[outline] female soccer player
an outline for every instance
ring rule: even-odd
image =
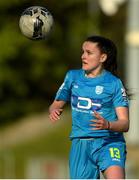
[[[129,128],[129,122],[128,99],[123,84],[116,74],[117,70],[117,49],[114,43],[109,39],[99,36],[91,36],[86,39],[83,44],[82,47],[83,52],[81,57],[82,63],[82,69],[68,71],[64,81],[57,93],[54,101],[49,108],[49,117],[52,122],[57,121],[60,117],[64,106],[67,101],[71,101],[72,117],[72,129],[70,137],[72,141],[70,156],[70,177],[74,179],[96,179],[100,178],[100,170],[106,179],[124,179],[125,177],[126,144],[124,139],[123,132],[127,132]]]

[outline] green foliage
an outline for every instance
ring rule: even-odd
[[[86,36],[93,34],[100,34],[100,33],[118,41],[117,43],[121,44],[121,37],[124,37],[124,27],[116,28],[119,27],[119,20],[122,24],[125,14],[125,9],[118,14],[111,18],[106,16],[102,12],[100,15],[100,10],[98,7],[98,1],[96,0],[89,1],[85,0],[67,0],[63,1],[51,0],[21,0],[23,1],[15,0],[8,0],[4,1],[0,1],[0,20],[1,24],[0,29],[0,44],[1,42],[0,56],[0,125],[18,120],[18,118],[29,113],[44,111],[53,99],[58,88],[62,82],[65,74],[68,69],[80,68],[81,45]],[[23,36],[20,31],[18,23],[21,14],[26,8],[35,5],[44,6],[50,10],[54,18],[54,25],[52,31],[47,40],[43,41],[32,41]],[[89,4],[91,1],[91,7]],[[120,46],[121,51],[122,47]]]
[[[0,124],[3,125],[16,120],[20,117],[30,113],[43,111],[47,108],[47,104],[51,102],[55,95],[56,91],[61,83],[66,72],[70,68],[77,68],[80,64],[80,50],[82,41],[87,35],[89,31],[89,16],[87,8],[87,0],[68,0],[60,2],[56,0],[42,0],[41,2],[36,0],[7,0],[5,1],[0,1],[0,19],[1,23],[0,30],[0,40],[1,44],[0,57],[0,105],[1,105],[0,112]],[[21,13],[28,7],[34,5],[45,6],[50,10],[54,17],[54,25],[51,33],[47,40],[43,41],[32,41],[23,36],[20,31],[18,23]],[[90,30],[93,31],[92,25]]]

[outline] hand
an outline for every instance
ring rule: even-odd
[[[89,125],[92,126],[94,127],[90,129],[94,130],[107,129],[109,129],[109,122],[103,118],[100,114],[95,111],[94,112],[94,116],[97,118],[89,121],[94,122]]]
[[[49,115],[49,119],[53,122],[54,122],[60,119],[60,116],[63,110],[64,109],[55,109],[51,111]]]

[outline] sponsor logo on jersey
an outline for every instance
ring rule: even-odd
[[[72,96],[72,106],[75,108],[87,110],[100,110],[102,105],[101,104],[101,100],[99,99],[94,99],[83,97]]]
[[[102,94],[103,92],[104,87],[102,86],[96,86],[95,90],[96,94]]]

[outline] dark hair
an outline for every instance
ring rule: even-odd
[[[113,41],[110,40],[110,39],[100,36],[92,36],[88,37],[85,41],[94,42],[92,43],[97,43],[98,48],[99,48],[102,53],[106,53],[107,54],[107,58],[105,62],[103,63],[104,69],[108,70],[109,71],[118,77],[119,77],[119,75],[117,69],[117,48]],[[128,96],[131,100],[131,98],[133,95],[133,93],[130,93],[128,87],[127,89],[125,85],[124,86],[125,88]],[[124,85],[123,81],[122,82]]]
[[[109,71],[115,75],[118,76],[117,67],[117,48],[113,42],[111,40],[101,36],[92,36],[88,37],[85,41],[89,41],[95,43],[97,43],[97,45],[101,52],[107,54],[107,58],[105,62],[103,64],[104,69],[108,70]]]

